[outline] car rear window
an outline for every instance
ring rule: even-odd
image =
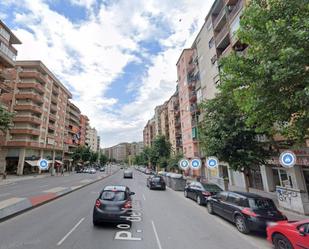
[[[125,199],[125,192],[121,191],[104,191],[101,196],[101,200],[114,201],[124,201]]]
[[[203,184],[203,186],[205,189],[206,190],[212,192],[218,192],[222,191],[222,189],[216,185],[212,184]]]
[[[161,178],[159,177],[154,177],[153,176],[152,181],[156,182],[160,182],[161,180]]]
[[[249,204],[251,208],[256,210],[258,209],[275,210],[276,210],[276,207],[273,201],[269,199],[259,198],[249,198]]]

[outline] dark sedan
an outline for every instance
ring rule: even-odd
[[[149,187],[149,189],[158,189],[165,190],[166,188],[166,184],[162,176],[152,176],[147,178],[147,187]]]
[[[265,232],[268,222],[274,222],[284,220],[288,220],[276,207],[274,203],[271,199],[260,196],[255,194],[242,192],[221,192],[214,196],[210,197],[207,203],[207,209],[210,214],[217,214],[222,217],[234,223],[239,231],[246,234],[252,231],[260,231]]]
[[[125,186],[106,186],[100,194],[96,200],[95,205],[93,211],[93,225],[97,225],[104,222],[119,222],[130,223],[127,218],[131,216],[132,210],[132,203],[131,196],[135,194],[134,192],[131,192],[129,188]]]
[[[215,184],[206,183],[202,183],[194,181],[188,184],[187,185],[184,190],[184,193],[185,197],[190,198],[194,200],[200,205],[205,205],[207,201],[207,200],[210,196],[215,195],[223,190],[218,186]]]

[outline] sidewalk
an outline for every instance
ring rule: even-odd
[[[42,178],[51,177],[51,174],[49,173],[41,173],[43,174],[27,175],[20,176],[14,175],[9,175],[4,179],[0,178],[0,186],[9,184],[21,181],[34,179],[38,179]],[[71,173],[66,172],[65,171],[64,176],[68,176],[74,174],[76,173],[70,172]],[[57,177],[56,173],[54,177]],[[58,176],[61,176],[61,174],[58,174]]]

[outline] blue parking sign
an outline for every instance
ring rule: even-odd
[[[281,153],[279,159],[280,163],[283,167],[290,168],[294,166],[296,162],[296,155],[291,151],[285,151]]]
[[[48,161],[45,159],[41,159],[38,161],[38,165],[41,170],[47,170],[48,168]]]

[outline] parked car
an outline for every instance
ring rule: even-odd
[[[150,175],[152,172],[150,169],[146,168],[144,172],[146,174]]]
[[[76,171],[76,173],[83,173],[83,169],[82,168],[78,168]]]
[[[96,173],[96,169],[95,168],[91,168],[89,171],[90,174],[95,174]]]
[[[204,183],[194,181],[188,184],[187,184],[184,190],[184,196],[188,198],[190,198],[194,200],[200,205],[205,205],[209,197],[218,193],[222,191],[222,189],[218,186],[216,184]]]
[[[105,172],[105,167],[101,167],[100,170],[100,172]]]
[[[97,225],[103,222],[117,222],[128,223],[126,217],[129,217],[132,213],[132,201],[131,196],[136,193],[130,191],[130,189],[126,186],[112,186],[106,186],[100,194],[98,198],[96,199],[95,204],[93,211],[93,225]]]
[[[276,207],[274,203],[271,199],[260,196],[255,194],[242,192],[231,192],[227,191],[225,192],[221,192],[214,196],[209,197],[207,204],[207,209],[210,214],[216,214],[234,223],[239,231],[246,234],[252,231],[265,231],[268,222],[275,222],[284,220],[288,220]]]
[[[149,189],[157,189],[166,190],[166,184],[162,176],[151,176],[147,178],[147,187],[149,187]]]
[[[125,170],[124,170],[123,174],[123,178],[133,178],[133,174],[132,170],[127,169]]]
[[[282,221],[275,223],[269,223],[267,227],[267,240],[275,246],[275,249],[300,249],[309,248],[309,219],[299,221]]]

